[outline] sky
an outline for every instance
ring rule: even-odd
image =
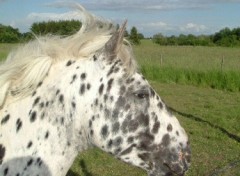
[[[205,34],[212,34],[226,27],[233,28],[240,27],[240,0],[75,0],[74,2],[79,3],[95,15],[110,20],[116,24],[122,24],[127,18],[128,22],[128,31],[134,26],[139,30],[137,31],[147,37],[151,37],[155,34],[160,33],[167,35],[192,34],[196,35]],[[0,0],[0,24],[9,25],[15,28],[19,28],[20,32],[29,32],[32,23],[41,21],[75,19],[81,19],[81,15],[71,8],[59,7],[59,1],[51,0]]]

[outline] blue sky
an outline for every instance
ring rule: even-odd
[[[192,33],[196,35],[203,34],[211,34],[225,27],[235,28],[236,27],[240,27],[240,0],[146,0],[77,0],[73,1],[82,4],[87,9],[96,15],[110,20],[116,23],[122,23],[126,18],[128,21],[128,30],[133,26],[137,27],[138,31],[142,33],[146,36],[151,36],[157,33],[162,33],[165,35],[177,35],[181,33],[186,34]],[[47,20],[72,19],[82,18],[73,9],[63,8],[57,8],[56,4],[54,5],[48,5],[57,1],[53,0],[0,0],[0,23],[6,25],[10,25],[14,27],[19,28],[21,32],[27,32],[33,22]]]

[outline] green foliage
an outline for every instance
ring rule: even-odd
[[[137,29],[136,27],[132,27],[131,32],[130,30],[129,40],[135,45],[141,44],[140,43],[140,41]]]
[[[10,26],[5,26],[0,24],[0,43],[15,43],[28,41],[34,38],[33,33],[36,35],[44,35],[48,34],[57,35],[62,35],[67,36],[75,33],[79,30],[81,26],[81,22],[76,20],[70,20],[72,21],[66,20],[68,21],[51,21],[45,22],[33,23],[31,27],[31,32],[24,33],[20,33],[19,30],[14,28]]]
[[[214,43],[220,46],[225,46],[229,47],[236,46],[240,46],[240,28],[236,28],[232,30],[229,29],[229,28],[225,28],[216,33],[215,34],[212,38]]]
[[[138,33],[138,37],[140,41],[141,40],[144,39],[144,35],[142,33]]]
[[[21,35],[21,34],[18,29],[14,28],[10,26],[5,26],[0,24],[0,43],[15,43],[20,41]]]
[[[71,35],[75,33],[79,30],[81,26],[81,22],[76,20],[70,20],[72,21],[66,20],[68,21],[51,21],[45,22],[33,23],[31,27],[31,30],[34,34],[39,35],[44,35],[48,34],[57,35],[65,35],[63,36]]]
[[[190,46],[215,46],[213,45],[220,46],[232,47],[235,46],[240,46],[240,28],[231,29],[227,28],[225,28],[212,35],[202,35],[196,36],[191,34],[187,35],[181,34],[178,36],[169,36],[171,37],[164,36],[160,33],[154,35],[153,38],[153,42],[154,42],[161,45],[176,45],[183,46],[181,45]]]
[[[191,34],[187,35],[181,34],[179,36],[175,36],[173,35],[169,37],[167,37],[163,35],[160,33],[159,33],[153,36],[153,42],[158,44],[166,46],[169,45],[189,46],[211,46],[213,45],[212,41],[211,41],[209,36],[202,35],[198,36],[193,35]]]
[[[163,34],[159,33],[157,35],[156,33],[153,37],[153,42],[161,45],[167,45],[168,41],[167,43],[167,37],[163,36]]]

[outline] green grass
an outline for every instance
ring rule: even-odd
[[[148,40],[143,40],[141,45],[134,47],[135,53],[141,69],[143,73],[148,79],[153,80],[159,81],[165,83],[172,83],[170,82],[186,85],[192,85],[230,91],[240,91],[240,55],[239,48],[210,47],[174,46],[162,46],[155,44]]]
[[[219,70],[200,71],[198,70],[189,69],[185,69],[169,67],[160,67],[153,64],[150,64],[146,65],[146,64],[141,66],[141,70],[144,75],[145,75],[147,79],[158,81],[164,83],[175,83],[185,85],[191,85],[205,87],[209,87],[214,89],[225,90],[235,92],[240,91],[240,70],[239,72],[233,71],[227,71],[223,72]]]
[[[142,40],[141,45],[134,46],[134,53],[140,65],[153,63],[158,66],[163,67],[171,67],[181,69],[190,69],[200,71],[221,70],[222,59],[223,57],[223,71],[240,71],[240,48],[220,47],[213,47],[191,46],[162,46],[155,44],[149,40]],[[162,65],[161,62],[161,57],[162,59]]]
[[[209,176],[213,175],[222,176],[240,176],[240,143],[228,136],[225,132],[240,136],[240,93],[238,87],[239,81],[240,53],[238,48],[204,47],[164,47],[154,44],[149,41],[143,41],[142,45],[134,47],[135,53],[140,66],[144,73],[154,88],[170,107],[176,110],[178,119],[189,135],[192,149],[192,164],[187,176]],[[146,173],[140,169],[130,166],[95,148],[92,148],[78,156],[67,176],[128,176],[146,176]],[[11,47],[15,47],[15,45],[4,45],[0,44],[0,60],[6,56]],[[221,70],[221,63],[224,55],[223,67]]]

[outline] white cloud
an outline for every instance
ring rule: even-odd
[[[69,11],[71,12],[61,13],[62,14],[54,13],[31,13],[27,16],[27,20],[29,21],[33,21],[33,22],[37,21],[41,21],[56,20],[65,20],[78,19],[82,19],[82,17],[81,13],[74,11]]]
[[[212,7],[217,4],[222,3],[239,3],[240,1],[240,0],[147,0],[149,1],[141,0],[130,0],[132,1],[126,0],[120,0],[122,1],[116,0],[100,0],[102,1],[96,0],[92,0],[90,1],[84,1],[80,2],[88,9],[95,10],[111,10],[109,11],[116,10],[130,10],[128,9],[137,10],[141,10],[139,9],[146,10],[165,10],[186,9],[200,9]]]
[[[156,28],[162,27],[166,27],[169,25],[164,22],[158,21],[160,22],[155,22],[144,24],[150,27],[158,27]]]
[[[173,24],[160,21],[156,22],[154,22],[144,23],[139,26],[145,31],[149,31],[152,34],[161,33],[165,35],[179,35],[180,33],[187,34],[196,34],[194,35],[209,33],[209,29],[210,30],[206,25],[200,24],[191,23],[183,24]]]
[[[189,23],[187,24],[179,27],[180,31],[184,32],[185,33],[199,33],[203,32],[207,30],[207,27],[205,25],[199,24]]]
[[[155,22],[143,23],[139,25],[142,30],[147,31],[149,32],[148,36],[150,36],[157,33],[161,33],[165,35],[168,35],[170,33],[175,33],[176,27],[177,26],[172,25],[162,21],[159,21]]]

